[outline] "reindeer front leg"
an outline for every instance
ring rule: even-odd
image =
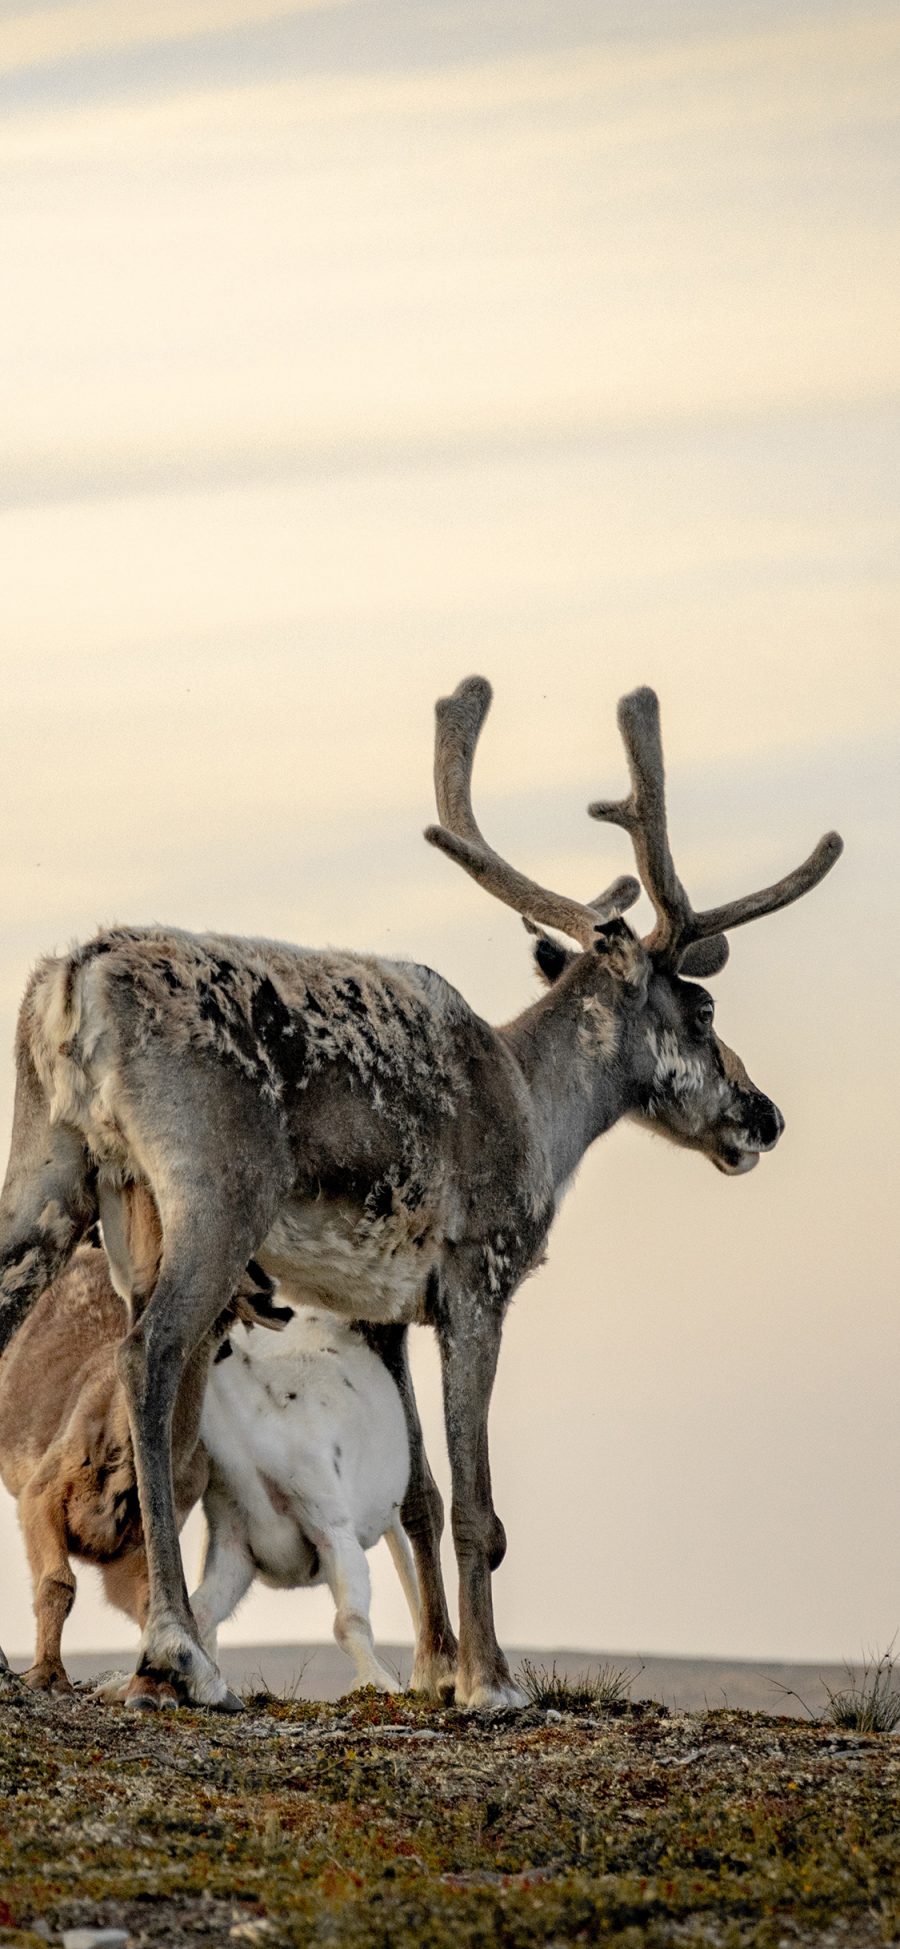
[[[440,1548],[444,1517],[443,1502],[427,1458],[408,1360],[408,1327],[367,1323],[362,1330],[371,1347],[378,1353],[398,1388],[405,1416],[410,1455],[409,1483],[400,1513],[403,1527],[412,1547],[420,1607],[414,1661],[408,1689],[436,1699],[454,1692],[458,1655],[456,1638],[449,1617],[441,1567]]]
[[[456,1703],[474,1711],[499,1711],[522,1708],[528,1701],[512,1682],[507,1662],[497,1643],[493,1617],[490,1578],[503,1559],[506,1547],[505,1531],[493,1508],[487,1434],[488,1413],[500,1344],[501,1317],[483,1302],[467,1296],[467,1303],[455,1307],[450,1299],[438,1332],[441,1357],[447,1440],[452,1480],[451,1524],[459,1571],[459,1658],[456,1691]]]

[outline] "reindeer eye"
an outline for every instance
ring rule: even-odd
[[[705,1032],[711,1027],[714,1017],[714,1003],[707,997],[698,1005],[695,1015],[695,1024],[698,1030]]]

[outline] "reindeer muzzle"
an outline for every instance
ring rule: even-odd
[[[723,1140],[711,1158],[718,1169],[728,1175],[743,1175],[756,1167],[761,1153],[773,1149],[784,1129],[784,1118],[776,1105],[762,1093],[754,1091],[745,1095],[742,1101],[742,1121],[732,1124],[733,1134]]]

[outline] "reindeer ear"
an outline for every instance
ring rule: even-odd
[[[536,967],[538,972],[548,986],[553,986],[565,970],[578,956],[548,936],[541,934],[536,939],[533,950]]]
[[[690,944],[679,959],[677,971],[680,976],[707,978],[721,971],[729,957],[729,944],[724,934],[716,934]]]

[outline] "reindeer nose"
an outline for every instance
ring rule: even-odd
[[[755,1099],[753,1120],[755,1127],[755,1132],[761,1148],[766,1149],[773,1147],[780,1137],[784,1129],[784,1118],[776,1105],[762,1094]]]

